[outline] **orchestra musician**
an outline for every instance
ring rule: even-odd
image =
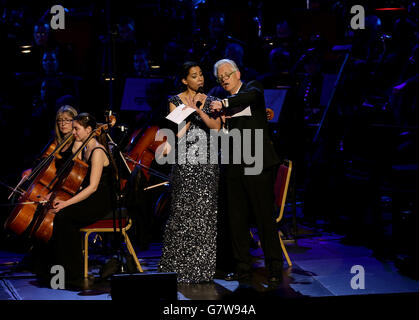
[[[53,226],[52,236],[45,248],[41,269],[38,275],[41,281],[48,281],[51,276],[51,265],[61,265],[65,271],[65,287],[83,288],[90,284],[92,280],[83,278],[83,260],[80,233],[80,228],[87,226],[102,218],[115,208],[116,200],[116,167],[108,146],[104,131],[97,137],[90,135],[97,125],[94,116],[82,112],[73,119],[72,130],[76,143],[87,144],[77,156],[89,166],[80,190],[73,196],[66,200],[56,199],[52,201],[52,211],[55,215]]]
[[[56,120],[54,130],[54,136],[53,141],[51,145],[56,146],[60,145],[68,136],[72,134],[72,122],[74,118],[78,113],[76,109],[69,105],[65,105],[60,107],[56,114]],[[76,143],[72,137],[67,144],[61,149],[59,153],[63,160],[64,160],[71,155],[72,151],[75,151],[80,143]],[[27,177],[32,174],[32,167],[22,172],[22,178],[26,176]],[[48,150],[50,146],[47,146],[46,151],[42,154],[41,158],[45,157]]]

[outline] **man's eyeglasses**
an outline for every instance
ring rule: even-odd
[[[55,121],[59,124],[61,123],[68,124],[70,123],[74,120],[70,119],[58,119]]]
[[[229,80],[232,74],[236,72],[238,70],[235,70],[227,74],[221,75],[221,76],[217,78],[217,82],[220,83],[221,83],[225,80]]]

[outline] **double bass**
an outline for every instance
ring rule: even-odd
[[[61,159],[59,153],[68,142],[74,137],[70,133],[59,145],[54,141],[48,146],[42,156],[43,160],[38,164],[29,177],[25,176],[15,188],[13,194],[23,182],[33,180],[26,191],[19,197],[18,202],[7,219],[4,224],[4,228],[13,232],[18,235],[20,235],[29,227],[32,222],[39,205],[46,202],[46,197],[55,185],[57,181],[56,177],[57,173],[56,159]]]
[[[110,123],[100,125],[92,131],[88,137],[72,156],[63,166],[59,174],[59,182],[55,184],[54,188],[51,190],[51,194],[41,213],[36,220],[31,231],[31,236],[44,242],[48,242],[52,236],[53,228],[53,222],[56,214],[53,211],[53,205],[54,201],[59,200],[65,201],[71,198],[79,191],[88,171],[88,164],[78,158],[79,154],[92,138],[101,134],[102,130],[108,130],[110,126],[114,125],[116,121],[115,117],[111,117]]]

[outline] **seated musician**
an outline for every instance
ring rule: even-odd
[[[97,137],[90,138],[90,134],[96,127],[96,121],[93,116],[82,112],[73,119],[72,130],[76,143],[87,143],[78,156],[83,161],[88,164],[88,169],[83,181],[81,189],[73,196],[66,200],[51,199],[52,205],[52,211],[55,215],[52,236],[47,245],[44,264],[46,267],[41,275],[45,281],[51,277],[51,265],[61,265],[65,270],[65,288],[73,287],[78,288],[88,285],[88,281],[83,278],[83,258],[82,254],[80,229],[99,220],[112,211],[116,202],[116,166],[110,153],[104,132]]]
[[[56,114],[56,120],[54,132],[55,134],[52,144],[56,146],[60,145],[69,135],[72,135],[72,122],[74,118],[78,113],[76,109],[68,105],[60,107]],[[77,149],[77,142],[74,146],[74,140],[72,137],[69,142],[60,150],[60,155],[64,161],[69,156]],[[32,168],[26,170],[22,172],[22,177],[26,176],[27,177],[32,174]],[[46,149],[41,158],[45,157],[48,147],[44,149]]]

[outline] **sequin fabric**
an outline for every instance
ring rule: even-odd
[[[178,142],[178,146],[184,142],[187,147],[182,149],[179,155],[176,149],[176,164],[172,165],[171,179],[171,199],[170,214],[166,224],[163,240],[162,254],[159,266],[159,272],[176,272],[179,283],[195,283],[211,281],[215,273],[216,259],[216,234],[219,168],[217,164],[209,164],[210,140],[209,131],[202,119],[195,112],[191,117],[191,124],[185,135]],[[189,153],[195,153],[198,140],[203,138],[207,140],[207,149],[204,155],[208,159],[208,164],[196,163],[196,159],[190,162],[187,156],[185,164],[179,164],[179,158]],[[214,98],[208,96],[202,111],[210,114],[210,103]],[[177,106],[183,103],[178,96],[173,96],[168,100]],[[187,134],[197,127],[201,129],[193,139],[187,138]]]

